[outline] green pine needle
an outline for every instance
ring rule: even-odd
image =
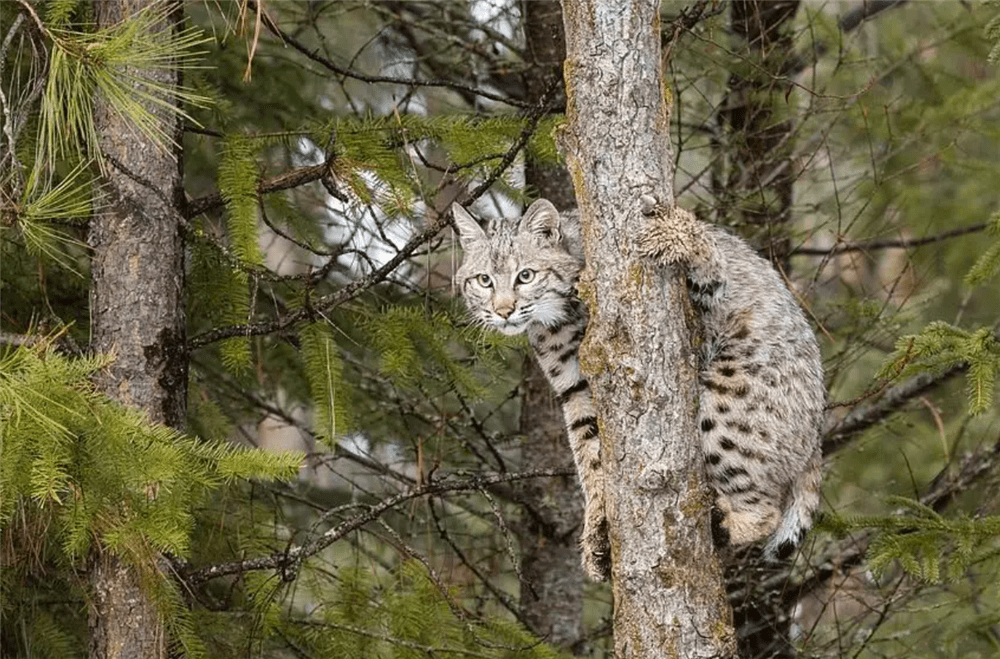
[[[344,380],[342,359],[331,328],[324,321],[305,326],[300,332],[302,358],[311,393],[315,416],[314,423],[314,433],[330,446],[334,446],[339,435],[344,433],[350,426],[350,392]]]
[[[193,69],[202,53],[195,49],[207,40],[197,29],[189,28],[176,33],[171,29],[157,29],[172,21],[170,3],[156,2],[145,7],[125,21],[97,32],[89,33],[52,25],[48,28],[52,43],[47,86],[43,97],[39,147],[37,162],[51,162],[63,156],[78,161],[93,160],[103,165],[99,136],[94,123],[93,103],[99,94],[144,137],[162,149],[167,149],[175,139],[164,131],[162,121],[152,111],[160,110],[194,122],[181,105],[207,106],[207,99],[186,88],[156,81],[161,73]],[[63,6],[54,16],[59,24],[66,11]]]

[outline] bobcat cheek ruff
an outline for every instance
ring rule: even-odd
[[[744,544],[770,536],[765,552],[772,557],[788,555],[803,538],[819,503],[821,472],[820,433],[825,397],[819,347],[804,315],[777,272],[741,239],[698,220],[682,208],[663,208],[646,196],[641,201],[650,226],[638,244],[642,254],[662,264],[678,264],[686,268],[688,291],[702,319],[705,340],[701,357],[698,425],[707,476],[717,496],[712,516],[714,538],[718,544]],[[610,569],[602,468],[596,416],[588,383],[580,373],[578,350],[586,329],[587,313],[575,290],[584,263],[578,213],[560,214],[550,202],[539,199],[516,221],[499,221],[486,232],[462,207],[452,207],[465,257],[455,276],[474,320],[508,335],[526,331],[532,348],[561,405],[585,501],[584,529],[581,540],[584,567],[593,579],[606,579]]]

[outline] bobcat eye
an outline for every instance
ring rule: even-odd
[[[476,276],[476,278],[478,283],[482,286],[488,288],[493,286],[492,281],[489,275],[485,274],[480,274]]]
[[[536,274],[534,270],[528,269],[524,269],[518,273],[517,278],[518,283],[526,284],[531,282],[534,278]]]

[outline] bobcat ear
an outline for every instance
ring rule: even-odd
[[[554,205],[546,199],[539,199],[530,205],[523,215],[519,227],[523,231],[529,231],[541,237],[556,242],[559,238],[560,214]]]
[[[453,203],[451,208],[454,221],[459,234],[460,243],[464,250],[468,250],[474,243],[487,241],[487,237],[485,232],[475,219],[461,206],[457,203]]]

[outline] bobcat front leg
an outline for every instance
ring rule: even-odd
[[[585,498],[584,525],[581,540],[582,562],[588,576],[595,580],[606,580],[610,575],[610,546],[607,535],[608,525],[605,513],[604,479],[598,423],[589,385],[580,371],[578,350],[586,328],[586,311],[577,300],[570,321],[552,329],[539,324],[528,329],[529,339],[541,367],[556,394],[563,413],[568,437],[581,487]]]
[[[584,526],[581,538],[582,562],[587,575],[600,582],[610,577],[610,544],[608,538],[608,526],[605,508],[605,496],[604,469],[601,458],[599,430],[590,390],[586,380],[580,377],[574,386],[560,394],[559,398],[562,403],[570,444],[585,500]]]
[[[583,567],[590,578],[596,581],[606,581],[610,576],[610,545],[608,535],[608,525],[605,508],[604,481],[602,468],[598,466],[597,468],[583,469],[578,468],[585,497],[584,526],[580,542]]]

